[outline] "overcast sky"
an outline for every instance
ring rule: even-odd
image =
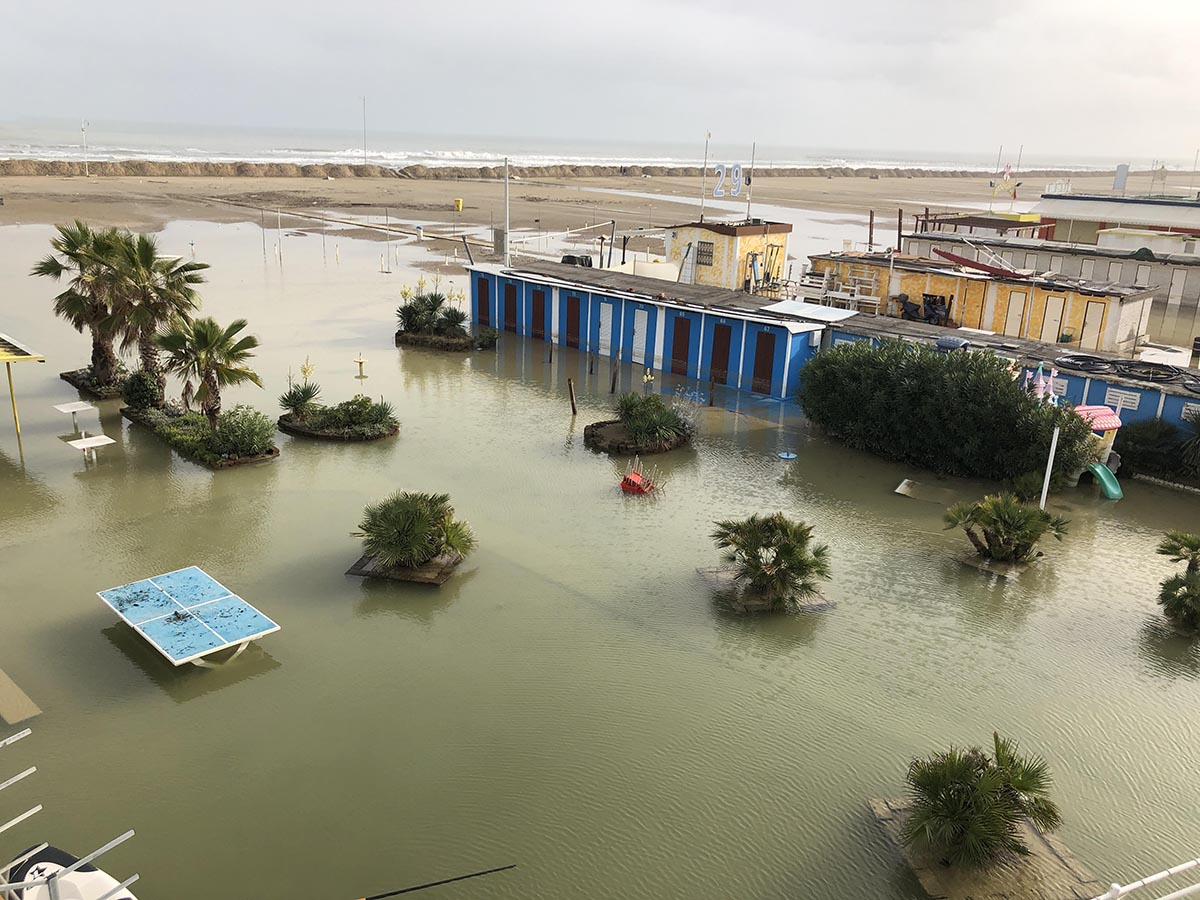
[[[354,130],[360,127],[359,95],[367,94],[373,128],[400,132],[676,142],[702,139],[703,133],[779,146],[967,152],[1024,144],[1029,155],[1190,159],[1200,142],[1198,42],[1200,3],[1195,0],[1007,0],[851,0],[815,4],[797,0],[608,0],[602,3],[393,0],[200,0],[57,0],[51,5],[13,0],[5,6],[0,71],[0,119],[53,118]]]

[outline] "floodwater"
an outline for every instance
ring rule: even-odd
[[[941,530],[942,505],[892,493],[909,470],[833,446],[771,402],[708,410],[695,447],[654,459],[668,481],[655,502],[623,497],[610,461],[582,447],[583,425],[606,414],[608,366],[589,377],[584,359],[506,335],[498,352],[456,356],[393,347],[393,310],[404,273],[378,273],[378,243],[343,240],[323,263],[319,236],[285,237],[283,269],[263,256],[256,226],[178,222],[162,233],[163,246],[213,263],[204,309],[223,321],[242,314],[264,343],[255,363],[267,386],[228,392],[271,413],[288,375],[310,356],[329,402],[352,395],[356,354],[367,357],[365,389],[395,403],[403,425],[398,439],[361,446],[306,443],[280,435],[280,460],[216,474],[178,459],[151,435],[122,423],[112,401],[80,421],[117,439],[90,467],[61,441],[69,421],[50,407],[76,398],[55,373],[86,362],[88,342],[50,315],[51,286],[24,275],[50,235],[44,227],[0,229],[0,329],[42,350],[51,362],[14,366],[25,434],[19,447],[6,414],[0,415],[0,665],[43,707],[31,738],[3,752],[1,774],[37,764],[39,774],[2,794],[1,821],[40,801],[46,811],[0,838],[0,856],[44,839],[83,853],[129,827],[138,835],[106,858],[113,874],[141,873],[143,898],[353,898],[508,863],[518,869],[438,890],[462,898],[917,898],[922,894],[867,813],[867,798],[899,795],[908,758],[955,743],[987,742],[994,727],[1050,760],[1066,821],[1061,837],[1099,878],[1126,881],[1196,855],[1200,782],[1195,760],[1200,654],[1161,626],[1152,597],[1172,566],[1152,549],[1165,528],[1200,529],[1196,498],[1131,483],[1118,505],[1080,488],[1055,502],[1072,519],[1071,535],[1019,583],[998,583],[953,560],[966,539]],[[832,550],[834,608],[824,613],[741,620],[714,609],[695,570],[717,561],[708,536],[713,519],[780,509],[809,521]],[[172,669],[101,604],[94,591],[196,563],[283,625],[224,670]],[[342,574],[360,553],[353,532],[362,506],[400,488],[448,492],[479,535],[479,550],[443,589],[365,581]],[[976,497],[984,486],[917,476],[936,495]],[[580,384],[580,415],[570,417],[565,378]],[[400,256],[411,265],[424,251],[405,243]]]

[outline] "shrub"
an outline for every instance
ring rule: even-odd
[[[1124,425],[1117,433],[1114,448],[1121,458],[1122,466],[1132,473],[1171,477],[1183,473],[1182,453],[1183,447],[1183,436],[1174,424],[1157,419],[1144,419]]]
[[[1060,516],[1052,515],[1032,504],[1021,503],[1013,494],[988,495],[976,503],[959,502],[950,507],[944,517],[946,529],[962,528],[979,556],[1000,562],[1027,562],[1042,554],[1034,549],[1038,541],[1048,532],[1060,541],[1067,531],[1068,521]]]
[[[1200,411],[1190,410],[1183,418],[1186,428],[1180,456],[1183,470],[1190,476],[1200,475]]]
[[[475,345],[477,349],[487,350],[495,348],[500,338],[500,332],[494,328],[482,328],[475,337]]]
[[[125,380],[122,390],[122,396],[127,406],[134,409],[144,409],[161,407],[163,400],[163,393],[157,376],[143,370],[138,370],[132,374]]]
[[[628,393],[620,397],[614,406],[619,420],[635,443],[645,446],[667,446],[690,438],[694,430],[693,422],[657,394],[640,395],[635,393]]]
[[[994,756],[990,756],[978,747],[965,750],[954,748],[911,763],[906,777],[913,806],[902,832],[903,842],[929,853],[943,864],[983,869],[1029,852],[1020,835],[1021,820],[1028,818],[1042,831],[1053,831],[1061,825],[1061,813],[1048,796],[1052,781],[1044,759],[1019,754],[1017,744],[994,733]]]
[[[840,345],[819,353],[803,368],[800,400],[807,417],[831,435],[856,448],[938,472],[1001,481],[1044,468],[1054,427],[1061,428],[1054,470],[1065,474],[1085,468],[1096,456],[1090,427],[1071,409],[1052,406],[1023,390],[1004,359],[983,351],[939,353],[931,347],[890,340],[873,349],[866,341]]]
[[[279,397],[279,406],[297,420],[302,422],[316,407],[321,389],[319,384],[306,380],[301,383],[291,385],[287,391]]]
[[[368,505],[364,510],[357,535],[363,539],[365,552],[382,568],[417,568],[440,556],[455,553],[465,557],[475,548],[476,540],[468,524],[456,519],[448,495],[440,494],[397,492],[379,503]]]
[[[206,416],[197,412],[188,412],[175,416],[169,415],[161,411],[152,409],[143,411],[142,420],[153,427],[156,433],[183,456],[202,463],[211,464],[219,462],[221,457],[212,447],[214,435]]]
[[[755,514],[744,520],[717,521],[712,537],[716,546],[723,551],[722,560],[732,571],[735,582],[744,586],[744,590],[772,610],[789,606],[818,595],[818,581],[831,577],[827,546],[812,542],[812,526],[791,520],[780,512],[767,516]]]
[[[1040,499],[1042,489],[1044,481],[1044,470],[1040,471],[1028,472],[1011,479],[1007,486],[1008,491],[1022,502],[1031,502]],[[1062,490],[1065,480],[1060,473],[1052,473],[1049,488],[1049,493],[1057,493]]]
[[[224,458],[258,456],[270,451],[274,448],[275,425],[267,416],[248,406],[240,405],[220,414],[216,431],[212,433],[211,449],[217,455]]]

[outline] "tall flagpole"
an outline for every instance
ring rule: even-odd
[[[504,159],[504,247],[503,262],[506,267],[510,265],[510,255],[509,232],[510,223],[509,208],[509,160],[507,156]]]
[[[711,133],[710,131],[706,133],[704,160],[702,170],[702,183],[700,203],[700,215],[699,219],[702,224],[704,220],[704,209],[706,193],[706,183],[707,165],[709,146],[709,142],[711,139]]]
[[[747,211],[746,216],[748,222],[751,217],[751,206],[752,196],[753,176],[756,152],[756,142],[752,142],[752,157],[748,176],[743,177],[743,181],[747,186]]]
[[[82,138],[85,173],[85,177],[90,176],[86,133],[86,129],[88,125],[87,120],[81,120],[81,130]]]

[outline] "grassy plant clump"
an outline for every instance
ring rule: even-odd
[[[618,419],[634,442],[645,447],[667,447],[686,441],[693,435],[695,428],[694,422],[680,410],[657,394],[646,394],[628,393],[619,398],[615,406]]]
[[[1055,426],[1061,428],[1053,471],[1066,474],[1080,471],[1096,459],[1096,444],[1087,423],[1069,407],[1052,406],[1023,389],[1006,360],[982,351],[939,353],[931,347],[890,340],[875,348],[863,341],[836,346],[818,353],[803,369],[800,400],[807,418],[847,445],[939,473],[1004,481],[1044,468]]]
[[[397,492],[384,500],[365,507],[357,535],[363,540],[365,554],[374,558],[378,566],[385,569],[418,568],[438,558],[455,554],[463,558],[475,548],[476,540],[470,526],[465,522],[454,518],[454,511],[448,495],[410,492]]]

